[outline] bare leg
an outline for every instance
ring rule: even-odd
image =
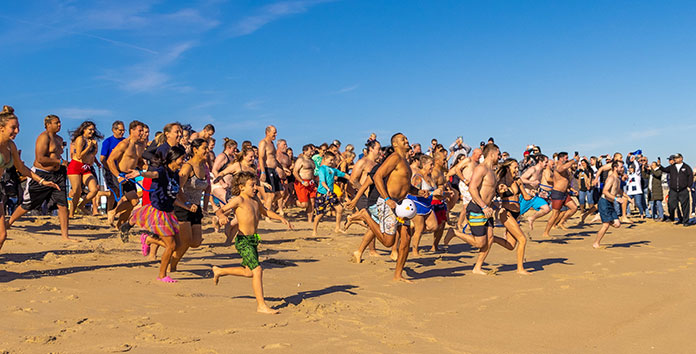
[[[524,233],[517,222],[507,210],[500,216],[507,231],[506,234],[506,241],[514,248],[517,244],[517,274],[529,275],[530,273],[524,269],[524,259],[526,248],[527,240]]]
[[[82,186],[81,175],[67,175],[71,185],[71,188],[69,194],[71,200],[68,201],[70,209],[69,212],[69,218],[73,218],[82,192]]]
[[[15,210],[11,216],[7,224],[8,228],[10,226],[17,220],[22,216],[28,212],[28,210],[24,209],[20,204]]]
[[[358,250],[354,251],[353,254],[352,261],[355,263],[361,263],[362,259],[362,255],[367,247],[372,244],[374,244],[375,236],[369,228],[365,233],[362,239]]]
[[[173,236],[162,236],[160,238],[165,245],[165,249],[162,255],[161,259],[161,263],[159,271],[159,279],[164,279],[167,275],[167,268],[169,265],[170,260],[174,251],[176,247],[176,243]]]
[[[419,249],[419,245],[422,234],[425,228],[425,216],[421,215],[418,215],[411,220],[413,224],[414,228],[412,240],[412,255],[418,257],[416,256],[420,256]]]
[[[552,210],[546,226],[545,230],[543,234],[543,237],[549,238],[551,237],[549,233],[559,216],[560,212],[559,210]]]
[[[318,225],[320,221],[324,214],[319,214],[314,217],[313,226],[312,238],[313,237],[317,237],[318,235],[317,231],[318,229]]]
[[[568,229],[565,226],[565,222],[570,218],[577,212],[578,208],[572,200],[565,204],[569,208],[565,213],[561,219],[558,226],[564,229]]]
[[[399,247],[399,233],[396,233],[396,237],[394,242],[391,248],[390,259],[393,261],[397,261],[397,260],[399,257],[398,251]]]
[[[254,293],[256,298],[257,304],[257,312],[269,314],[277,314],[279,311],[271,308],[265,303],[262,278],[263,271],[261,266],[257,266],[252,272],[252,285]]]
[[[77,207],[79,209],[86,215],[88,214],[85,208],[86,203],[91,201],[94,206],[96,204],[95,197],[99,191],[98,186],[96,180],[92,174],[82,176],[84,185],[88,185],[89,192],[82,200]]]
[[[630,213],[629,213],[627,209],[628,203],[630,198],[627,197],[627,196],[623,196],[623,200],[621,203],[621,209],[627,212],[624,212],[622,217],[620,218],[620,222],[627,223],[629,224],[632,223],[628,217]]]
[[[377,239],[386,247],[391,247],[394,243],[397,235],[390,235],[382,233],[378,224],[367,214],[367,210],[363,209],[357,214],[356,218],[358,218],[367,224],[369,228]]]
[[[542,217],[547,214],[551,211],[551,209],[548,204],[547,204],[543,206],[537,211],[528,219],[528,223],[530,230],[534,229],[533,223],[534,225],[534,221],[541,217]]]
[[[492,245],[494,239],[493,236],[493,228],[488,226],[487,231],[487,237],[478,237],[479,239],[483,239],[484,241],[483,245],[479,248],[479,252],[477,260],[475,265],[472,271],[473,274],[482,275],[486,275],[486,273],[482,270],[482,266],[489,252]]]
[[[7,227],[5,221],[5,208],[4,204],[0,201],[0,249],[1,251],[3,245],[6,240],[7,236]]]
[[[598,231],[596,239],[593,245],[594,248],[604,248],[600,243],[603,237],[605,236],[606,232],[610,226],[617,228],[621,226],[619,220],[615,220],[611,223],[607,222],[603,223],[599,231]]]
[[[410,241],[411,237],[409,233],[409,228],[403,225],[399,225],[397,229],[397,233],[400,234],[400,245],[399,249],[397,262],[395,270],[394,280],[398,280],[403,281],[408,283],[412,283],[412,281],[408,279],[403,278],[402,274],[409,252],[410,245]]]
[[[64,241],[79,242],[78,240],[70,239],[68,235],[69,222],[67,206],[58,206],[58,217],[60,225],[61,232],[61,236]]]
[[[340,204],[334,207],[336,212],[336,226],[334,232],[347,233],[341,227],[341,222],[343,211],[343,206],[342,208]]]
[[[178,264],[181,259],[190,246],[192,237],[192,227],[190,222],[186,221],[187,222],[179,222],[179,232],[174,238],[176,242],[176,248],[171,258],[169,266],[171,272],[176,272]]]

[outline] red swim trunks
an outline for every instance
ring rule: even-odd
[[[81,162],[76,160],[71,160],[68,165],[67,170],[67,175],[82,175],[93,174],[93,172],[92,167]]]
[[[308,182],[308,186],[303,185],[300,181],[295,181],[294,186],[297,198],[300,203],[305,203],[316,198],[317,193],[317,189],[315,184],[313,180],[301,180],[304,182]]]

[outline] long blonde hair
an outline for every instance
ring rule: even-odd
[[[14,113],[14,109],[10,106],[5,105],[0,113],[0,127],[4,127],[10,119],[17,119],[16,115]]]

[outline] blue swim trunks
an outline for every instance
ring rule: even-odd
[[[525,200],[522,195],[519,196],[520,206],[520,215],[524,214],[531,209],[538,210],[545,205],[549,205],[543,198],[536,196],[529,200]]]

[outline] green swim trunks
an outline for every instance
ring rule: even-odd
[[[260,237],[258,234],[250,235],[250,236],[239,234],[235,240],[235,247],[240,255],[242,259],[241,265],[247,267],[252,270],[259,266],[258,254],[257,247],[260,241]]]

